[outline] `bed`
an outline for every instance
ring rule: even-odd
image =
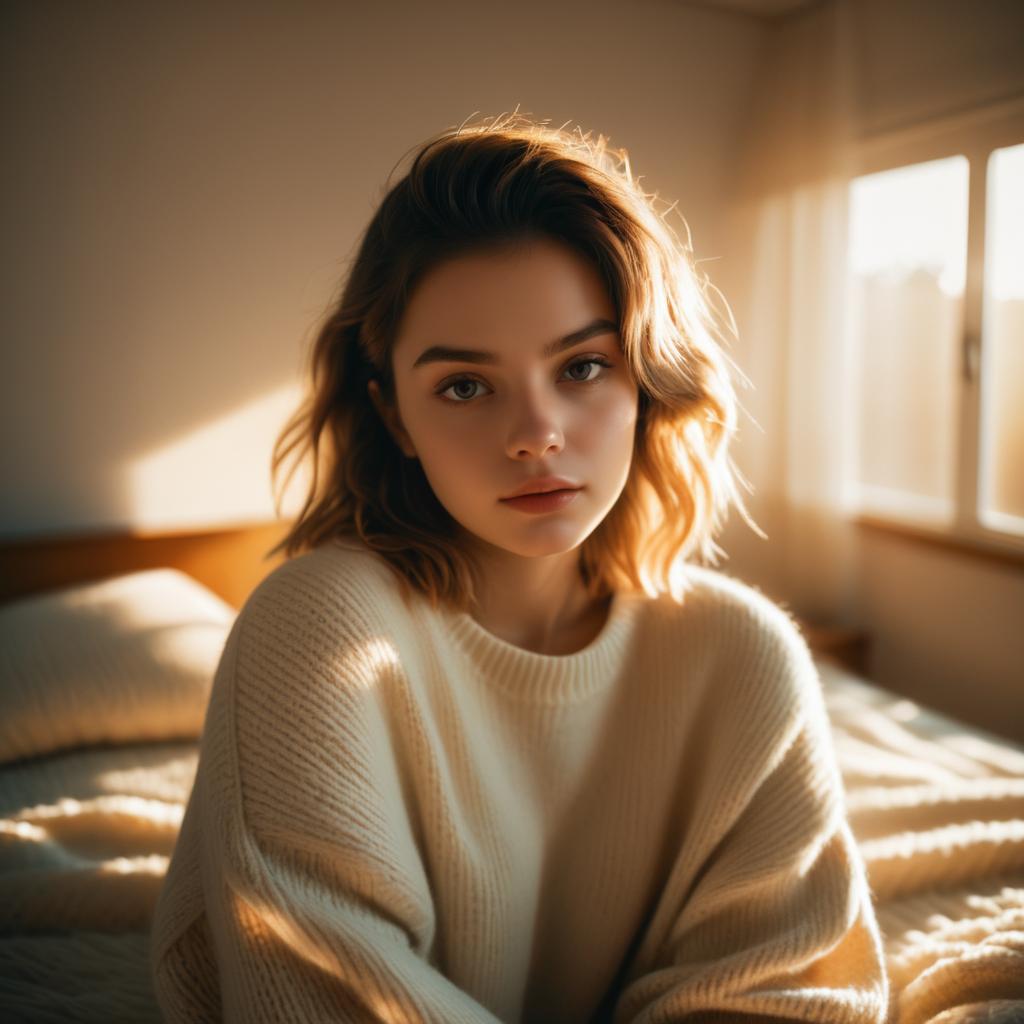
[[[277,526],[263,525],[193,535],[92,537],[0,546],[0,1019],[7,1021],[160,1021],[148,973],[148,925],[194,777],[208,686],[235,613],[254,584],[277,563],[262,557],[281,533]],[[864,857],[884,940],[892,988],[891,1024],[1024,1021],[1024,748],[886,691],[819,648],[810,632],[844,782],[850,823]]]

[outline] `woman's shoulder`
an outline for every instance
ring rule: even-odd
[[[393,571],[379,555],[358,542],[345,539],[327,541],[278,565],[266,575],[250,594],[239,612],[240,627],[250,636],[268,633],[305,638],[308,648],[315,639],[319,650],[324,643],[366,638],[369,634],[378,635],[387,624],[404,612]]]
[[[693,658],[702,664],[707,674],[716,678],[722,687],[735,686],[745,688],[745,680],[755,676],[764,680],[775,679],[781,690],[801,691],[814,683],[816,672],[806,641],[797,622],[788,610],[751,584],[712,568],[692,565],[686,567],[685,590],[680,601],[664,596],[658,602],[664,630],[682,652],[693,652]]]
[[[339,538],[326,541],[279,564],[264,577],[251,593],[247,603],[275,604],[309,593],[319,600],[367,599],[382,598],[391,589],[388,585],[390,569],[378,554],[357,541]]]
[[[710,629],[753,644],[773,642],[800,646],[803,641],[797,622],[785,608],[753,585],[716,569],[695,565],[686,565],[684,576],[684,589],[680,601],[665,594],[657,602],[661,614],[672,620],[673,626],[692,625],[704,632]]]

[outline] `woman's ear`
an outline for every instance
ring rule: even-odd
[[[379,383],[376,379],[371,379],[367,385],[368,392],[376,410],[398,446],[407,457],[416,458],[416,451],[402,424],[396,408],[389,405],[385,400],[380,390]]]

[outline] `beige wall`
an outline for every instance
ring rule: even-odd
[[[873,636],[872,676],[882,685],[1024,743],[1024,566],[999,565],[884,535],[860,533],[858,549],[855,613]],[[894,129],[1024,93],[1024,5],[1015,0],[991,0],[966,4],[956,0],[864,0],[860,69],[865,131]]]
[[[687,8],[670,0],[565,0],[505,5],[461,3],[56,3],[31,1],[3,6],[4,122],[4,374],[0,374],[3,498],[0,533],[11,536],[122,525],[169,528],[243,521],[270,516],[269,449],[293,402],[302,353],[395,163],[422,138],[470,118],[519,108],[556,124],[575,122],[630,150],[634,171],[689,218],[698,257],[717,257],[715,230],[723,177],[742,117],[760,26],[752,19]]]
[[[699,259],[720,257],[719,216],[766,29],[753,19],[662,0],[532,2],[515,4],[176,4],[7,2],[2,13],[5,159],[2,164],[4,371],[0,376],[0,467],[5,483],[0,532],[8,536],[132,525],[158,528],[259,519],[271,513],[267,471],[270,444],[291,406],[302,353],[393,165],[418,140],[465,117],[513,109],[602,131],[627,148],[647,187],[681,203]],[[875,638],[873,675],[882,684],[1023,740],[1024,580],[1021,573],[883,538],[862,541],[854,612]],[[872,126],[887,127],[1007,93],[1021,85],[1018,1],[863,0],[862,97]],[[727,570],[745,576],[744,544]],[[758,581],[784,594],[785,579]]]
[[[1014,569],[895,537],[866,532],[860,534],[856,615],[872,637],[871,675],[880,685],[1024,744],[1024,567]]]
[[[870,134],[893,130],[933,117],[1020,94],[1024,81],[1024,4],[1016,0],[851,0],[859,32],[858,58],[860,106],[865,131]]]
[[[865,530],[856,530],[849,560],[848,622],[866,629],[871,640],[870,676],[882,686],[1024,743],[1024,566],[999,563]],[[1024,5],[1015,0],[963,3],[958,0],[856,0],[852,5],[857,32],[855,49],[856,103],[864,135],[894,131],[1024,94]],[[723,544],[731,556],[724,569],[757,584],[778,600],[788,601],[794,590],[781,550],[755,537],[737,517],[729,524]],[[754,513],[759,523],[777,538],[780,518],[769,494]],[[770,441],[765,449],[774,467],[784,454]],[[815,608],[794,605],[794,609],[813,617]],[[770,353],[762,364],[773,366]]]

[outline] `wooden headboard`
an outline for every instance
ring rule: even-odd
[[[234,606],[240,608],[255,585],[286,558],[280,553],[269,559],[264,556],[285,535],[289,524],[281,520],[196,532],[153,533],[124,531],[6,540],[0,541],[0,602],[55,588],[139,570],[166,566],[181,569]]]
[[[285,535],[289,524],[280,520],[200,532],[148,533],[127,531],[20,540],[0,541],[0,602],[59,587],[143,569],[167,566],[181,569],[239,609],[253,588],[286,557],[281,554],[266,559],[266,553]],[[801,627],[814,653],[830,658],[863,675],[868,665],[868,639],[861,631],[821,626],[801,621]]]

